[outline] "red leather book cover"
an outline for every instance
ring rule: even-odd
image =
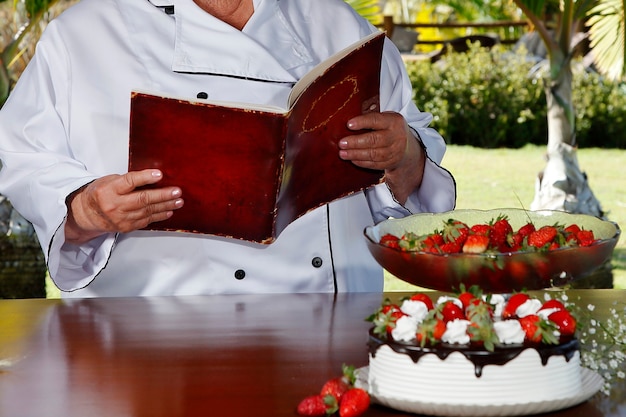
[[[129,170],[156,168],[163,170],[164,178],[157,186],[174,185],[182,188],[185,205],[166,221],[152,223],[147,229],[211,234],[267,244],[273,242],[284,228],[307,211],[380,182],[383,172],[363,169],[338,157],[338,139],[353,133],[345,127],[347,120],[361,113],[379,110],[380,67],[384,33],[366,39],[345,53],[330,58],[339,60],[320,64],[321,73],[302,81],[308,84],[301,92],[298,83],[294,89],[300,93],[290,108],[284,111],[253,109],[240,102],[238,107],[207,102],[198,102],[140,92],[132,92],[129,152]]]

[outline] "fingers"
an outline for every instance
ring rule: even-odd
[[[162,179],[162,173],[157,170],[143,170],[120,175],[110,175],[97,179],[76,192],[68,201],[68,220],[66,224],[66,239],[75,242],[84,242],[96,236],[106,233],[128,232],[146,227],[151,223],[164,220],[172,216],[174,211],[183,206],[182,193],[179,187],[141,188],[147,185],[155,184]]]
[[[342,159],[349,160],[361,167],[382,170],[394,169],[401,163],[407,151],[407,139],[412,135],[402,115],[391,112],[384,113],[371,113],[351,119],[348,123],[349,128],[356,131],[365,131],[339,140],[339,155]]]
[[[145,170],[129,172],[121,176],[125,180],[116,184],[119,188],[116,190],[121,194],[126,194],[131,192],[135,189],[144,186],[154,184],[161,180],[163,176],[162,171],[155,169],[147,169]]]

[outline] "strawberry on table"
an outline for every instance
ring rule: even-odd
[[[343,374],[327,381],[322,387],[319,394],[311,395],[303,399],[297,406],[297,413],[302,416],[319,417],[335,415],[338,411],[340,417],[355,417],[363,413],[369,406],[370,402],[369,393],[363,389],[355,387],[356,377],[354,366],[344,364],[342,367]]]
[[[352,388],[344,394],[339,404],[339,417],[355,417],[364,413],[368,408],[370,404],[370,397],[368,392],[360,388]]]
[[[318,394],[312,395],[305,398],[297,405],[297,412],[299,415],[313,417],[321,417],[333,414],[337,411],[337,403],[333,396],[325,396]]]
[[[323,385],[321,390],[319,394],[323,396],[329,395],[333,396],[338,402],[345,393],[351,388],[351,384],[346,376],[342,375],[343,376],[333,378],[328,381]]]

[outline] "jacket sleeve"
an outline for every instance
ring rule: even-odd
[[[452,174],[440,165],[446,149],[445,141],[437,131],[429,127],[432,117],[431,113],[421,112],[414,103],[412,86],[400,54],[390,40],[386,39],[381,70],[381,110],[386,111],[396,111],[402,114],[416,135],[416,140],[421,140],[427,157],[423,179],[420,187],[411,194],[404,206],[396,201],[386,184],[380,184],[365,191],[374,221],[376,223],[391,217],[400,218],[412,214],[422,212],[444,212],[454,209],[456,201],[456,185]]]
[[[69,80],[70,68],[63,42],[55,36],[54,21],[39,42],[36,53],[0,112],[0,158],[2,162],[0,173],[0,194],[7,195],[15,209],[33,224],[46,259],[48,269],[53,280],[63,289],[84,286],[106,264],[115,236],[107,235],[81,246],[69,246],[64,244],[64,226],[67,215],[66,197],[74,191],[99,176],[88,171],[82,163],[74,158],[69,145],[69,99],[71,84]],[[55,281],[57,276],[63,276],[64,282],[60,283]],[[86,272],[86,267],[94,270]]]

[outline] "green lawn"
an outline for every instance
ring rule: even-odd
[[[534,196],[535,179],[544,166],[544,158],[545,146],[527,146],[521,149],[498,149],[488,150],[464,146],[450,145],[442,163],[455,176],[458,196],[457,209],[529,208]],[[581,169],[587,173],[589,184],[610,219],[618,224],[623,230],[626,224],[626,183],[621,172],[626,162],[626,150],[610,150],[593,148],[578,150],[578,158]],[[616,288],[626,289],[626,239],[622,236],[616,248],[613,259],[614,284]],[[412,290],[416,288],[387,274],[385,290]]]

